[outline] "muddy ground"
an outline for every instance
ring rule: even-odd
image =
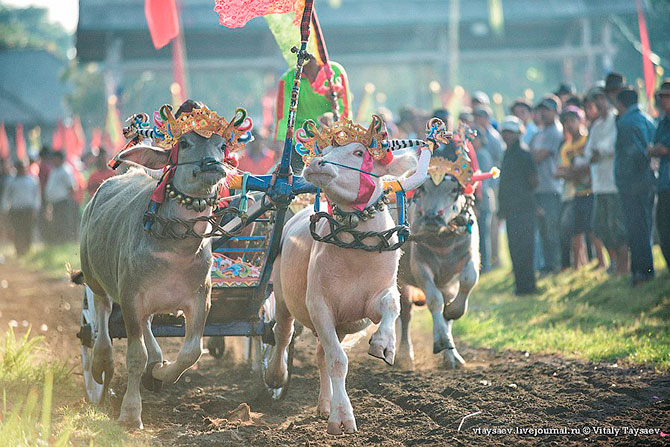
[[[361,343],[350,352],[349,392],[357,419],[359,431],[355,435],[327,436],[325,422],[314,417],[318,388],[318,374],[313,363],[314,343],[310,334],[304,334],[297,343],[295,367],[287,398],[280,402],[269,402],[259,394],[259,378],[245,365],[231,359],[217,360],[205,354],[195,369],[187,372],[177,384],[165,387],[161,393],[145,392],[143,420],[156,445],[171,446],[232,445],[343,446],[394,445],[580,445],[594,442],[604,445],[670,445],[670,437],[662,437],[660,433],[644,434],[642,430],[660,430],[670,434],[670,376],[647,369],[616,364],[583,362],[552,355],[539,355],[462,346],[460,352],[468,363],[466,368],[455,371],[443,370],[431,352],[432,342],[425,330],[414,329],[417,370],[413,372],[400,371],[366,355],[366,342]],[[28,324],[47,338],[50,350],[75,362],[80,351],[76,337],[82,290],[70,287],[64,280],[49,279],[38,273],[18,268],[9,261],[0,267],[0,328],[13,320],[20,334]],[[112,386],[116,394],[106,407],[112,416],[117,416],[125,385],[124,368],[125,341],[115,341],[116,375]],[[178,346],[176,340],[162,340],[167,358],[173,358]]]

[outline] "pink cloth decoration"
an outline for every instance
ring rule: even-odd
[[[215,0],[215,5],[214,9],[219,15],[219,22],[224,26],[230,28],[242,27],[249,21],[254,18],[277,13],[286,13],[295,10],[296,0]]]
[[[358,211],[363,211],[370,200],[375,189],[375,183],[369,174],[361,172],[360,175],[360,180],[358,196],[356,200],[351,207]],[[364,171],[371,172],[373,168],[373,159],[369,152],[365,150],[364,155],[364,159],[360,169]]]

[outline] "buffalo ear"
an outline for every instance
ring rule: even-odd
[[[155,170],[163,168],[168,162],[169,158],[169,151],[160,149],[154,147],[143,145],[136,145],[117,154],[114,159],[120,162],[126,162],[144,167],[150,169]]]

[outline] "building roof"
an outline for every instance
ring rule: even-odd
[[[66,92],[64,84],[60,81],[60,77],[65,67],[65,62],[45,50],[14,50],[0,52],[0,119],[7,125],[17,124],[50,126],[65,117],[65,109],[62,101]]]

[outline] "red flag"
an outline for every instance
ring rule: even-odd
[[[173,97],[173,102],[176,107],[182,104],[182,103],[188,96],[186,89],[186,83],[185,60],[186,59],[183,38],[183,36],[178,36],[172,43],[173,75],[174,82],[178,87],[172,89]]]
[[[16,136],[16,154],[17,160],[25,160],[27,154],[26,149],[26,144],[23,131],[23,125],[19,123],[15,126]]]
[[[75,115],[73,123],[73,127],[76,138],[76,142],[77,156],[81,156],[83,154],[86,143],[86,139],[81,122],[79,115]]]
[[[176,4],[176,0],[145,0],[145,14],[154,47],[158,49],[163,47],[179,34],[179,22]]]
[[[0,122],[0,158],[5,160],[9,158],[10,153],[9,144],[5,128],[4,121]]]
[[[75,133],[74,126],[72,125],[65,127],[64,135],[64,145],[65,149],[66,159],[71,162],[76,159],[77,155],[77,137]]]
[[[639,30],[642,55],[644,76],[645,84],[645,88],[648,100],[651,101],[653,97],[654,93],[655,76],[653,63],[651,60],[651,54],[649,37],[647,29],[646,21],[640,0],[636,0],[636,5],[637,9]]]
[[[102,143],[102,131],[101,129],[96,127],[92,130],[91,135],[91,139],[90,144],[91,148],[95,148],[99,149],[101,147]]]
[[[55,151],[59,151],[63,148],[65,135],[65,130],[62,121],[58,120],[57,127],[52,136],[52,149]]]

